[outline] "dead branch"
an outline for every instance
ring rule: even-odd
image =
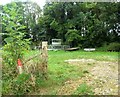
[[[29,61],[41,55],[41,53],[39,54],[34,56],[28,59],[24,62],[23,61],[23,65]]]

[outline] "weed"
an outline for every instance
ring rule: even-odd
[[[72,94],[77,95],[93,95],[94,93],[92,91],[91,87],[86,84],[87,83],[83,83],[80,85],[79,86],[75,92]]]
[[[89,71],[85,70],[83,71],[84,75],[85,73],[89,73]]]
[[[93,64],[90,63],[86,64],[91,66]]]

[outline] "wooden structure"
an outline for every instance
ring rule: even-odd
[[[65,51],[74,51],[79,50],[79,47],[75,47],[77,48],[66,48]]]
[[[48,58],[48,54],[47,49],[48,45],[47,41],[43,41],[45,42],[42,42],[42,50],[41,55],[42,61],[41,65],[42,63],[42,69],[43,73],[42,71],[43,77],[44,75],[47,80],[46,74],[47,76],[47,70]]]
[[[52,39],[52,45],[51,45],[53,50],[58,50],[62,48],[61,43],[61,39]]]
[[[48,45],[48,50],[65,50],[66,48],[70,48],[70,46],[68,45],[62,45],[62,40],[60,39],[52,39],[52,41],[51,45]]]

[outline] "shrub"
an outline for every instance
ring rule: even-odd
[[[12,86],[12,90],[13,94],[17,95],[21,95],[26,94],[30,92],[32,92],[30,91],[34,88],[33,87],[30,82],[30,75],[26,74],[22,73],[24,74],[17,75],[19,76],[13,80]]]
[[[3,50],[2,51],[4,52],[2,56],[2,61],[3,59],[2,64],[3,70],[2,74],[3,74],[2,78],[3,84],[3,94],[11,94],[11,90],[14,80],[12,79],[16,78],[17,74],[16,69],[17,64],[17,60],[18,58],[22,59],[23,57],[24,51],[29,49],[30,41],[30,39],[26,39],[24,38],[26,33],[25,31],[24,33],[24,29],[27,27],[22,24],[21,23],[22,18],[20,14],[18,13],[19,11],[19,9],[16,3],[14,2],[12,2],[11,5],[12,7],[9,6],[9,8],[7,5],[3,6],[3,10],[5,14],[2,15],[3,19],[2,23],[5,27],[6,32],[7,36],[7,37],[4,38],[3,41],[5,43],[3,47]],[[7,25],[6,21],[9,21]],[[22,86],[21,84],[20,86]],[[24,84],[23,86],[25,86]],[[6,88],[7,87],[9,88]]]
[[[107,48],[107,51],[118,51],[116,52],[120,51],[120,43],[110,43]]]
[[[101,47],[97,48],[97,51],[120,51],[120,43],[116,43],[114,42],[107,45],[108,44],[106,44]]]
[[[97,51],[107,51],[107,46],[103,46],[105,47],[101,47],[97,48]]]

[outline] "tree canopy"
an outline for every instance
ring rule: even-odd
[[[21,18],[20,23],[25,26],[27,27],[21,30],[25,32],[24,38],[32,38],[32,43],[36,45],[37,44],[43,40],[47,40],[50,44],[52,38],[58,38],[62,39],[63,43],[71,45],[71,47],[77,46],[86,47],[99,47],[105,44],[108,44],[112,42],[120,42],[120,3],[116,3],[108,2],[110,3],[98,2],[52,2],[46,3],[42,11],[40,7],[35,3],[29,2],[16,2],[17,8],[21,9],[17,12],[20,14]],[[6,11],[8,9],[15,6],[11,6],[11,3],[3,6],[6,7]],[[9,32],[5,30],[5,25],[2,26],[2,32],[4,33]],[[4,22],[5,23],[10,25],[8,19],[6,18]],[[3,35],[3,41],[7,36],[8,37],[6,34]],[[3,10],[2,15],[6,12]],[[12,13],[10,16],[11,16],[12,19]],[[5,43],[4,40],[3,45]]]

